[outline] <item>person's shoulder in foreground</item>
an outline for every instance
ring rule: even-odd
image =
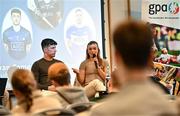
[[[164,95],[160,89],[156,87],[153,83],[149,81],[149,77],[147,76],[147,72],[151,69],[152,61],[152,44],[153,46],[152,33],[150,27],[145,23],[141,21],[128,20],[123,22],[116,27],[113,34],[113,42],[115,49],[115,57],[117,68],[118,73],[117,82],[121,82],[123,77],[123,83],[119,93],[112,96],[108,99],[105,99],[103,103],[92,109],[91,114],[93,116],[107,116],[130,115],[134,115],[143,116],[148,115],[155,116],[153,115],[159,116],[166,115],[170,116],[177,115],[177,108],[166,99]]]

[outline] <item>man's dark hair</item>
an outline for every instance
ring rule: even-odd
[[[18,9],[12,9],[11,11],[11,15],[14,13],[19,13],[21,16],[21,11]]]
[[[41,44],[42,50],[50,45],[57,45],[57,42],[52,39],[48,38],[47,38],[43,40],[42,40]]]
[[[126,21],[119,25],[118,26],[115,30],[113,34],[113,42],[115,46],[115,50],[121,57],[123,61],[126,66],[127,67],[131,69],[132,68],[143,68],[147,66],[151,55],[151,48],[153,44],[152,35],[151,29],[150,28],[147,24],[140,21],[136,21],[130,20],[131,21]]]
[[[68,70],[66,69],[61,69],[63,70],[59,70],[57,74],[52,76],[49,76],[50,80],[53,80],[61,86],[68,85],[70,84],[70,74]]]

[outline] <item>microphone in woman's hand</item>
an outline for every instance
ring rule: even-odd
[[[97,61],[94,61],[96,68],[97,70],[98,66]],[[96,54],[93,54],[93,58],[97,57],[96,56]]]
[[[96,56],[96,54],[93,54],[93,58],[97,57]]]

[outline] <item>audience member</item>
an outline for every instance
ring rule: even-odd
[[[87,94],[88,98],[91,98],[95,96],[96,92],[101,91],[105,91],[106,89],[105,85],[106,72],[106,68],[107,66],[105,60],[103,60],[100,56],[100,50],[96,41],[90,41],[87,46],[86,53],[86,58],[80,65],[80,66],[79,70],[73,68],[73,72],[76,73],[77,79],[80,84],[85,88],[86,96]]]
[[[34,74],[36,80],[38,84],[38,88],[40,89],[44,89],[46,90],[49,88],[47,87],[52,87],[49,81],[48,80],[48,70],[49,66],[56,62],[62,62],[62,61],[55,59],[54,59],[56,52],[56,48],[57,42],[52,39],[47,38],[43,40],[42,39],[41,46],[44,54],[43,58],[40,59],[33,64],[31,69]]]
[[[59,100],[63,107],[65,107],[71,104],[80,103],[85,103],[89,102],[89,101],[82,88],[76,87],[71,86],[70,81],[70,75],[69,71],[67,67],[64,63],[58,62],[60,63],[55,63],[50,66],[48,70],[48,77],[49,79],[55,87],[55,91],[59,94],[50,94],[53,96],[59,99]]]
[[[147,72],[150,68],[149,63],[152,59],[150,55],[151,55],[151,48],[153,43],[152,38],[152,34],[150,28],[146,24],[142,22],[134,21],[130,20],[123,23],[117,27],[113,34],[113,40],[115,47],[115,57],[117,65],[117,69],[119,78],[116,81],[121,82],[120,76],[124,78],[123,86],[121,87],[121,91],[112,96],[101,104],[93,109],[91,115],[94,116],[108,116],[129,115],[156,115],[167,115],[171,116],[177,114],[177,108],[167,100],[161,89],[160,89],[150,81],[148,75],[147,77]]]
[[[57,108],[61,108],[62,107],[60,103],[56,99],[48,97],[42,97],[41,91],[37,90],[36,85],[37,85],[33,75],[29,70],[23,69],[18,69],[13,73],[11,83],[12,83],[13,91],[17,99],[17,105],[12,109],[12,113],[15,114],[24,114],[24,115],[28,113],[28,114],[35,113],[45,110],[53,109]]]

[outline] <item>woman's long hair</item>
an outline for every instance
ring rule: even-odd
[[[18,69],[13,73],[11,82],[12,84],[13,89],[21,93],[22,93],[22,94],[24,97],[23,103],[24,101],[26,105],[25,110],[27,112],[29,111],[33,103],[32,95],[32,91],[36,88],[36,83],[33,75],[29,70],[23,69]]]
[[[98,51],[97,58],[100,66],[103,66],[103,61],[101,57],[100,56],[100,50],[97,42],[95,41],[91,41],[87,44],[86,53],[86,59],[89,59],[90,57],[90,55],[88,53],[88,47],[93,44],[96,44],[98,49]]]

